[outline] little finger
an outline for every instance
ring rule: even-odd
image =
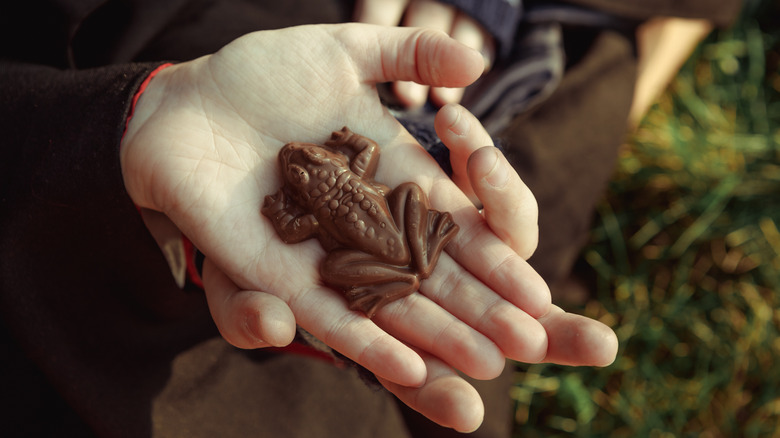
[[[439,425],[454,429],[459,432],[471,432],[477,429],[483,421],[485,410],[484,405],[476,389],[458,375],[455,371],[439,360],[427,354],[421,354],[428,370],[426,382],[419,388],[406,387],[378,378],[381,384],[403,402]]]

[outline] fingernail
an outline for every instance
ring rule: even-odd
[[[244,319],[243,324],[246,335],[257,345],[266,344],[266,343],[261,337],[261,325],[259,320],[256,315],[247,315]]]
[[[491,152],[493,163],[491,169],[484,178],[487,183],[493,187],[499,189],[504,187],[508,184],[510,173],[507,165],[503,161],[499,155],[500,153],[496,148],[492,148],[492,154]]]

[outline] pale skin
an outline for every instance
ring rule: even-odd
[[[480,24],[466,14],[459,11],[454,7],[435,0],[358,0],[355,5],[354,18],[357,22],[389,26],[423,27],[445,32],[458,42],[481,52],[486,59],[486,69],[490,66],[495,50],[493,38]],[[402,104],[410,108],[422,106],[429,98],[435,105],[442,106],[448,103],[459,103],[464,93],[464,87],[435,87],[410,81],[398,81],[393,84],[393,89]]]
[[[504,158],[484,146],[493,144],[477,120],[461,107],[448,104],[436,118],[436,130],[453,153],[456,185],[381,105],[374,85],[380,82],[402,80],[443,87],[465,87],[479,77],[483,68],[482,55],[437,31],[354,24],[299,27],[244,35],[215,54],[161,70],[141,97],[122,143],[121,158],[126,188],[136,205],[165,213],[206,256],[203,275],[206,296],[214,320],[225,340],[242,349],[284,345],[292,341],[296,324],[374,373],[383,385],[411,407],[441,424],[463,432],[477,429],[485,411],[477,393],[454,369],[481,380],[498,376],[507,358],[527,362],[552,362],[575,365],[606,365],[613,362],[618,344],[613,331],[598,322],[563,312],[551,304],[548,287],[525,261],[536,246],[536,210],[534,198]],[[376,179],[392,187],[411,180],[427,191],[433,208],[451,212],[462,229],[419,292],[386,306],[371,320],[349,309],[342,295],[322,285],[317,269],[325,254],[315,239],[290,246],[282,242],[260,210],[264,197],[280,187],[276,154],[289,141],[320,143],[343,125],[375,140],[384,148]],[[481,215],[465,193],[472,193],[485,207]]]

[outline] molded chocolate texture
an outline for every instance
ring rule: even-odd
[[[428,198],[419,186],[413,183],[404,183],[392,190],[374,180],[380,153],[379,146],[372,140],[352,132],[347,127],[335,132],[324,145],[292,142],[284,146],[278,156],[284,183],[276,193],[265,197],[261,212],[269,218],[281,239],[290,244],[316,237],[328,253],[319,270],[326,284],[345,293],[351,309],[363,311],[370,319],[384,305],[417,291],[422,280],[429,277],[443,249],[459,230],[450,213],[430,209]]]

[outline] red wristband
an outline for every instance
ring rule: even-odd
[[[150,82],[159,72],[168,67],[174,65],[171,63],[167,63],[159,66],[152,71],[144,80],[135,94],[132,99],[131,107],[126,120],[125,127],[122,137],[124,137],[124,133],[127,131],[127,127],[133,115],[138,101]]]

